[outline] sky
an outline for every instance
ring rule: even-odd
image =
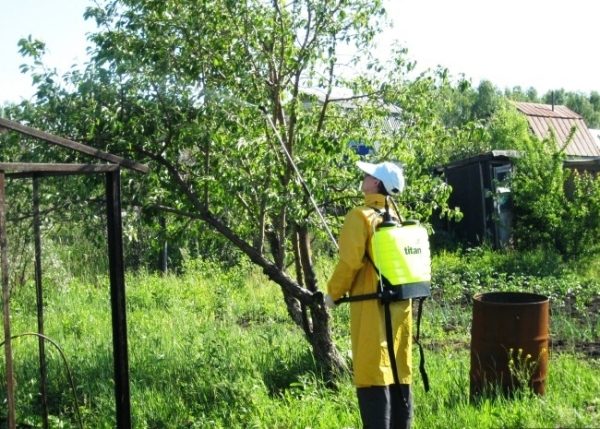
[[[540,95],[552,89],[563,88],[568,91],[588,93],[600,90],[600,57],[598,25],[600,18],[600,2],[592,0],[398,0],[389,0],[388,11],[395,21],[395,28],[385,33],[385,39],[397,38],[409,51],[409,56],[422,66],[433,67],[440,65],[447,67],[452,75],[463,73],[477,83],[485,78],[501,89],[517,86],[524,88],[535,87]]]
[[[600,90],[600,56],[598,26],[600,19],[600,2],[593,0],[445,0],[385,0],[389,16],[393,22],[393,28],[386,30],[379,38],[378,56],[384,55],[393,40],[397,41],[408,50],[409,59],[416,62],[419,71],[439,66],[446,67],[452,76],[459,77],[462,73],[476,85],[483,79],[489,80],[500,89],[519,86],[524,89],[534,87],[540,96],[550,89],[563,88],[567,91],[588,93]],[[34,93],[29,76],[20,73],[19,67],[24,61],[18,52],[17,41],[29,35],[46,43],[47,53],[43,59],[46,67],[55,69],[61,74],[69,70],[73,64],[82,64],[86,61],[87,33],[94,31],[94,23],[84,20],[83,15],[86,7],[92,4],[91,0],[4,0],[0,17],[0,104],[10,101],[15,102],[30,98]]]
[[[19,54],[18,41],[31,35],[33,39],[45,41],[47,53],[43,58],[44,65],[51,69],[57,69],[60,75],[69,70],[73,64],[83,64],[87,58],[86,51],[87,43],[86,34],[96,28],[94,23],[84,20],[83,14],[87,6],[91,5],[91,1],[87,0],[1,0],[2,10],[0,17],[0,104],[10,101],[15,102],[30,98],[34,93],[30,76],[21,74],[19,66],[26,61]]]

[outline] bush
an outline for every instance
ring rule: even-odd
[[[521,157],[517,159],[511,183],[514,201],[515,222],[514,227],[515,243],[518,249],[530,249],[541,246],[555,249],[564,257],[593,253],[598,250],[597,242],[600,235],[600,179],[589,174],[565,169],[564,164],[565,158],[564,149],[570,140],[558,152],[555,136],[551,135],[548,139],[540,140],[533,137],[522,142]]]

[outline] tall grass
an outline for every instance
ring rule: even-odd
[[[226,270],[213,263],[189,260],[183,274],[162,276],[144,272],[127,275],[127,308],[133,425],[137,428],[360,428],[354,389],[349,375],[341,379],[335,388],[326,387],[301,331],[290,322],[278,288],[248,263]],[[478,255],[441,255],[434,266],[447,276],[437,282],[438,294],[426,303],[422,331],[433,391],[424,393],[419,375],[415,374],[415,428],[460,427],[591,427],[600,425],[600,362],[579,352],[578,341],[598,341],[598,315],[591,315],[582,323],[580,311],[573,312],[562,304],[553,309],[552,330],[554,339],[572,339],[572,347],[552,350],[545,397],[538,397],[524,391],[510,399],[500,397],[487,399],[477,404],[469,403],[469,369],[470,293],[496,288],[526,287],[515,280],[527,275],[534,279],[541,293],[545,287],[558,294],[566,286],[547,279],[561,279],[567,268],[543,276],[530,273],[501,271],[502,267],[519,265],[505,259],[502,266],[485,251]],[[76,395],[71,391],[62,362],[53,347],[47,348],[51,421],[52,427],[77,428],[74,408],[77,402],[86,428],[114,428],[114,398],[112,376],[112,338],[108,281],[104,277],[87,283],[70,276],[61,281],[55,278],[46,279],[46,333],[63,348],[76,379]],[[24,336],[13,343],[17,383],[17,410],[19,422],[39,427],[37,340]],[[14,334],[35,330],[35,294],[31,283],[14,291],[11,303]],[[334,333],[339,349],[346,355],[350,350],[347,306],[334,311]],[[0,402],[5,394],[4,358],[1,359]],[[323,262],[320,268],[323,283],[331,264]],[[577,281],[584,282],[589,279],[579,276]]]

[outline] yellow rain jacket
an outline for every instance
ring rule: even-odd
[[[339,238],[339,260],[327,286],[329,295],[336,301],[347,293],[351,296],[376,293],[378,280],[375,268],[365,255],[367,248],[372,260],[370,241],[375,227],[383,219],[373,208],[384,210],[385,196],[378,194],[365,195],[365,204],[350,211],[346,216]],[[378,299],[350,302],[352,352],[354,381],[356,387],[380,386],[395,384],[388,351],[384,318],[384,307]],[[412,360],[411,356],[412,340],[412,319],[411,300],[392,302],[390,306],[395,342],[394,347],[400,384],[410,384],[412,377]]]

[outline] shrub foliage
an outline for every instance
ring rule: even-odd
[[[540,140],[533,137],[522,140],[520,153],[512,180],[512,188],[514,200],[515,226],[515,237],[517,248],[529,249],[539,246],[553,248],[566,258],[576,255],[593,253],[597,248],[597,240],[600,235],[600,178],[588,172],[583,172],[576,169],[565,168],[564,146],[558,151],[555,136],[551,135],[548,139]]]

